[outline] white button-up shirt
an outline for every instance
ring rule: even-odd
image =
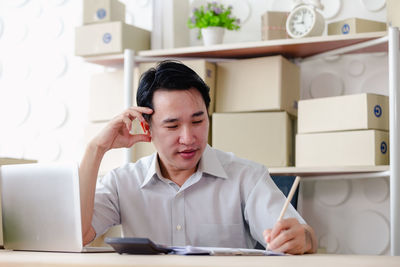
[[[265,166],[254,162],[239,158],[232,154],[213,149],[207,145],[196,172],[180,187],[170,180],[162,177],[156,154],[141,159],[135,163],[127,164],[110,172],[98,182],[96,191],[94,213],[92,224],[97,234],[101,235],[111,226],[121,224],[124,237],[147,237],[159,244],[178,246],[188,245],[199,246],[254,248],[257,241],[266,246],[262,234],[265,229],[273,227],[285,202],[285,197],[272,180]],[[294,217],[304,224],[304,220],[291,205],[287,209],[285,217]]]

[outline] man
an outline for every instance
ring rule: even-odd
[[[266,168],[261,165],[212,148],[207,145],[209,125],[208,107],[210,102],[208,87],[195,72],[181,63],[166,60],[143,74],[140,81],[137,96],[138,107],[131,107],[115,118],[89,143],[80,166],[80,178],[83,238],[85,245],[114,225],[121,224],[124,236],[139,237],[147,237],[158,243],[169,245],[184,245],[255,248],[257,241],[273,250],[295,254],[312,253],[316,251],[316,244],[314,232],[304,221],[291,205],[287,211],[285,219],[276,222],[285,199],[270,177]],[[138,142],[151,142],[155,145],[157,153],[116,169],[107,174],[96,187],[98,170],[103,156],[109,149],[134,146]],[[134,134],[130,133],[133,120],[139,120],[145,129],[145,134]]]

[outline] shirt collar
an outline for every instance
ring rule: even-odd
[[[197,171],[200,172],[206,173],[215,177],[220,178],[227,179],[228,177],[221,163],[216,154],[215,150],[207,144],[199,163]],[[154,154],[145,179],[141,186],[142,189],[145,186],[150,182],[153,177],[162,177],[160,168],[158,160],[158,154],[154,152]]]
[[[143,183],[142,182],[141,188],[142,188],[148,184],[154,176],[158,176],[157,175],[161,177],[161,173],[158,161],[158,158],[157,153],[154,153],[152,157],[151,163],[148,169],[148,171]]]
[[[217,177],[226,179],[228,177],[219,159],[216,154],[216,151],[207,144],[202,157],[200,160],[200,162],[197,170]]]

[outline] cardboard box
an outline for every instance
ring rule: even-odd
[[[299,67],[289,61],[281,56],[272,56],[252,59],[248,59],[218,63],[217,68],[216,105],[216,112],[220,113],[229,112],[269,111],[286,111],[291,114],[297,115],[297,101],[299,100],[300,82],[300,74]]]
[[[121,166],[126,163],[126,148],[120,148],[118,149],[113,149],[107,152],[103,158],[100,167],[99,171],[99,175],[102,176],[106,174],[113,169]],[[135,162],[142,157],[149,155],[155,152],[155,149],[152,143],[139,142],[135,144],[131,150],[131,154],[132,162]],[[85,131],[85,136],[86,144],[90,142],[107,124],[107,122],[101,122],[99,123],[91,123],[87,124]],[[134,120],[133,131],[137,133],[143,133],[138,122]]]
[[[123,53],[125,49],[131,49],[136,51],[143,50],[148,50],[150,47],[150,32],[146,30],[118,21],[119,22],[113,22],[87,25],[76,28],[75,35],[75,55],[80,56],[91,56],[109,54],[116,54]]]
[[[342,96],[320,98],[316,99],[300,100],[298,107],[298,133],[305,133],[339,131],[368,129],[389,130],[389,100],[387,96],[372,94],[358,94]]]
[[[261,20],[262,40],[263,40],[285,39],[289,38],[287,33],[286,30],[286,21],[289,14],[288,12],[270,11],[268,11],[262,15]]]
[[[210,62],[206,60],[201,59],[197,60],[186,60],[180,61],[184,64],[195,71],[203,80],[210,88],[210,95],[209,116],[214,112],[215,100],[215,96],[216,74],[216,67],[215,63]],[[156,66],[158,63],[139,63],[139,70],[137,75],[134,80],[136,81],[134,86],[135,90],[135,97],[137,91],[139,78],[144,72],[151,68]]]
[[[83,24],[101,23],[108,22],[116,21],[120,21],[125,22],[125,5],[117,0],[83,0]]]
[[[125,106],[124,103],[124,72],[121,70],[118,71],[101,73],[92,75],[90,83],[89,96],[89,120],[93,122],[108,121],[123,111]]]
[[[157,5],[157,9],[160,8],[163,10],[161,18],[162,22],[161,24],[162,46],[163,49],[168,49],[180,47],[186,47],[190,46],[189,28],[187,27],[187,23],[188,15],[190,12],[190,4],[188,0],[161,0],[161,7]],[[157,25],[155,28],[157,29]]]
[[[328,35],[353,34],[358,33],[371,32],[386,31],[386,23],[382,22],[356,18],[350,18],[348,19],[331,23],[328,24]]]
[[[100,73],[92,75],[90,83],[89,96],[89,121],[95,122],[108,121],[125,110],[124,78],[124,73],[122,69],[117,71]],[[132,103],[135,103],[136,95],[133,95]]]
[[[392,26],[395,27],[400,27],[400,1],[396,0],[386,0],[387,19],[387,24]]]
[[[387,131],[369,130],[362,130],[360,131],[330,132],[326,133],[300,134],[296,135],[296,167],[302,167],[357,166],[389,165],[389,135]]]
[[[293,161],[293,150],[292,146],[293,140],[291,120],[286,112],[259,112],[255,113],[213,113],[212,137],[213,147],[228,152],[232,152],[238,156],[244,158],[260,163],[269,167],[283,167],[292,165]]]

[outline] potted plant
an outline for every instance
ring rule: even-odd
[[[199,30],[197,38],[199,39],[203,38],[204,44],[207,45],[222,43],[224,33],[225,29],[230,30],[236,30],[240,29],[240,20],[232,15],[232,6],[225,7],[223,4],[218,3],[214,1],[215,2],[208,2],[206,7],[202,6],[193,10],[192,14],[189,18],[187,24],[190,29],[199,28]]]

